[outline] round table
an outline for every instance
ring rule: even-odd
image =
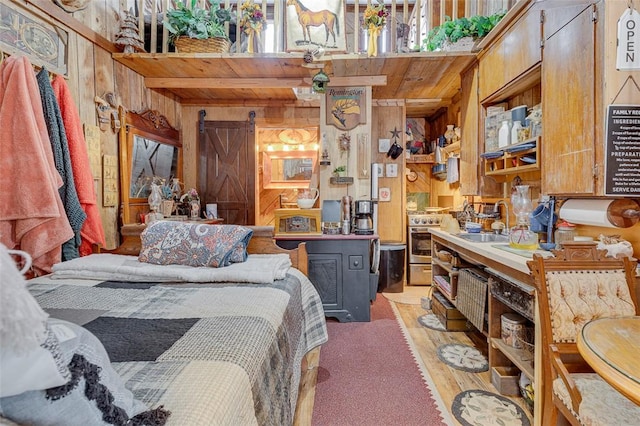
[[[640,352],[640,316],[632,317],[608,318],[595,319],[587,323],[577,337],[577,346],[580,353],[588,364],[606,381],[619,392],[640,406],[640,363],[638,359]]]

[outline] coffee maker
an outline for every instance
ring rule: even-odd
[[[355,206],[355,234],[360,235],[369,235],[374,234],[373,223],[373,201],[369,200],[358,200],[354,202]]]

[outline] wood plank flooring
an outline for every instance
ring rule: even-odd
[[[414,343],[425,366],[429,373],[436,388],[454,420],[455,424],[459,426],[451,412],[451,404],[455,396],[462,391],[472,389],[482,389],[490,392],[499,393],[491,383],[490,371],[479,373],[470,373],[458,370],[448,366],[438,359],[436,350],[439,345],[450,343],[456,343],[474,345],[472,339],[464,332],[447,332],[432,330],[423,326],[416,319],[427,312],[419,304],[399,303],[391,301],[396,307]],[[430,294],[430,287],[406,287],[404,292],[413,292]],[[523,399],[518,397],[509,397],[515,402],[529,415],[530,414]],[[487,348],[478,347],[485,353]],[[385,297],[379,293],[377,297]],[[530,416],[531,423],[534,423]]]

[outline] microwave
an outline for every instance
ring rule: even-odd
[[[321,208],[304,209],[294,208],[286,208],[284,209],[275,209],[275,235],[317,235],[322,234],[321,223]]]

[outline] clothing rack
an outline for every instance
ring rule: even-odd
[[[13,55],[0,49],[0,65],[2,64],[5,59]],[[36,73],[40,72],[43,68],[43,66],[39,65],[33,63],[29,57],[27,55],[27,58],[31,64],[31,65]],[[47,69],[47,71],[49,75],[49,80],[51,80],[58,74],[51,70]],[[67,76],[62,74],[62,78],[68,79],[68,77]]]

